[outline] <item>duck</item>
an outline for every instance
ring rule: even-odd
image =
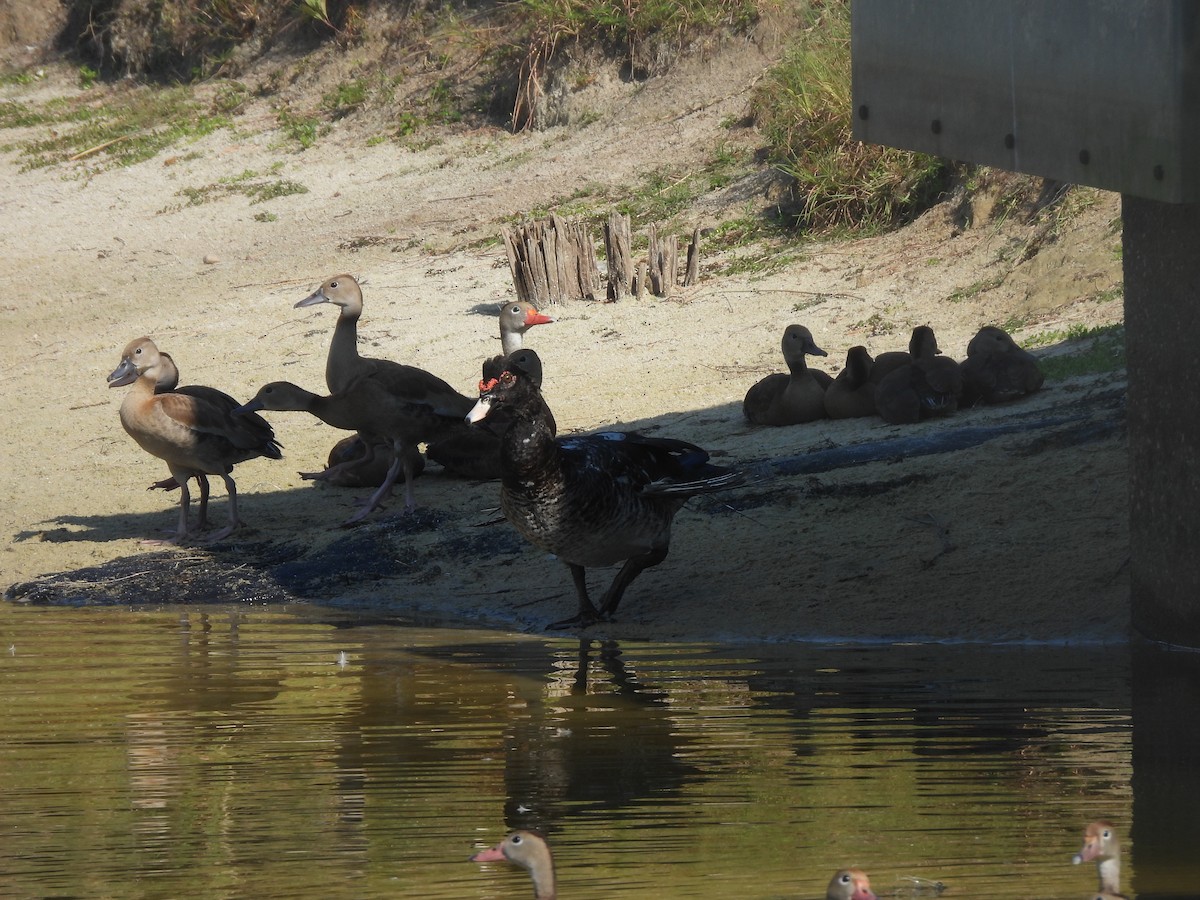
[[[449,398],[439,388],[434,375],[424,379],[415,375],[404,379],[390,381],[365,372],[337,393],[323,396],[286,381],[271,382],[261,387],[255,396],[237,411],[242,415],[264,411],[305,411],[336,428],[359,432],[368,446],[385,441],[391,445],[392,460],[382,484],[343,525],[356,524],[382,505],[402,471],[405,479],[405,510],[411,512],[415,507],[412,483],[416,473],[412,455],[419,442],[434,440],[441,435],[462,427],[464,413],[461,403],[452,402],[454,396],[470,401],[455,392]]]
[[[877,384],[893,371],[918,359],[931,359],[941,353],[934,330],[929,325],[919,325],[914,328],[911,334],[907,351],[886,351],[875,355],[872,371],[871,380]]]
[[[173,360],[165,364],[155,343],[147,336],[132,340],[123,350],[120,364],[108,377],[109,388],[133,385],[121,403],[120,418],[125,431],[146,451],[166,462],[174,483],[181,491],[179,524],[175,534],[167,543],[178,544],[191,536],[188,519],[190,501],[189,478],[198,478],[205,507],[208,493],[207,475],[221,475],[229,497],[229,524],[210,536],[209,541],[223,540],[239,526],[236,484],[230,474],[235,464],[259,457],[282,459],[282,450],[269,424],[260,417],[234,416],[237,401],[216,389],[199,387],[158,392],[159,379],[165,377],[168,384]]]
[[[632,432],[611,432],[556,438],[552,415],[528,366],[509,357],[496,364],[500,374],[480,383],[479,399],[466,418],[475,424],[504,409],[512,416],[501,438],[501,508],[508,521],[531,543],[559,557],[570,569],[578,600],[578,614],[548,627],[586,626],[611,619],[630,583],[644,570],[661,563],[668,554],[672,520],[688,498],[729,488],[744,480],[740,471],[709,464],[706,450],[682,440],[645,437]],[[597,608],[587,594],[586,567],[623,564]],[[534,350],[524,350],[530,360],[538,358]]]
[[[527,830],[516,830],[509,834],[497,845],[474,854],[470,859],[474,862],[506,861],[528,870],[533,885],[535,900],[556,900],[556,875],[552,851],[543,835]]]
[[[781,344],[784,358],[789,370],[789,374],[777,373],[761,379],[748,390],[743,401],[744,416],[751,425],[782,426],[811,422],[825,417],[824,392],[833,379],[826,373],[807,368],[805,355],[828,356],[827,352],[817,346],[809,329],[795,323],[785,329]]]
[[[388,445],[368,444],[358,433],[337,441],[328,454],[325,468],[318,472],[299,472],[300,477],[304,480],[313,480],[340,487],[365,488],[377,488],[383,484],[394,457]],[[414,478],[420,476],[425,468],[425,459],[415,445],[405,448],[406,461],[412,468]]]
[[[1097,820],[1086,826],[1082,849],[1071,860],[1077,865],[1086,862],[1096,862],[1099,881],[1098,893],[1103,897],[1126,898],[1120,891],[1120,842],[1113,824],[1106,820]]]
[[[838,871],[829,882],[826,892],[826,900],[877,900],[877,896],[871,889],[869,878],[860,868],[846,868]]]
[[[947,357],[935,356],[931,358],[919,359],[896,369],[877,385],[875,396],[876,406],[880,416],[890,424],[914,424],[927,417],[949,415],[957,409],[958,399],[962,392],[962,375],[959,363]]]
[[[554,323],[554,319],[539,312],[533,304],[522,300],[506,303],[500,310],[499,321],[502,354],[506,356],[523,348],[523,338],[528,329],[537,325]]]
[[[1006,331],[996,326],[983,326],[967,345],[967,358],[961,363],[964,383],[963,406],[972,406],[978,403],[991,404],[1005,402],[1021,398],[1040,389],[1044,382],[1044,375],[1035,356],[1020,347]]]
[[[428,458],[440,464],[447,475],[476,480],[494,480],[501,477],[498,436],[507,425],[507,414],[501,413],[491,419],[490,427],[469,429],[430,444],[425,450]],[[499,315],[502,356],[490,358],[483,363],[483,381],[498,376],[500,371],[489,372],[489,367],[494,361],[520,353],[524,345],[524,334],[533,326],[555,322],[552,318],[538,312],[533,303],[517,300],[502,306]],[[531,377],[535,377],[540,388],[542,375],[541,360],[525,356],[524,363]]]
[[[857,345],[847,351],[845,367],[838,374],[824,393],[825,414],[832,419],[872,416],[877,414],[875,396],[877,384],[870,379],[874,361],[865,346]]]

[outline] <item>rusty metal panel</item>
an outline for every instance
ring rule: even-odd
[[[852,0],[853,132],[858,139],[1170,202],[1200,202],[1200,0]]]

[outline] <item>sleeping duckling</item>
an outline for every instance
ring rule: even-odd
[[[987,404],[1000,403],[1020,398],[1040,389],[1045,379],[1035,356],[1019,347],[1006,330],[993,326],[984,326],[968,343],[967,358],[962,364],[964,387],[962,404],[967,407],[979,402]]]
[[[845,368],[835,378],[824,394],[824,403],[827,416],[832,419],[872,416],[877,413],[875,396],[878,385],[870,379],[873,363],[872,357],[863,345],[851,347],[847,353]]]
[[[929,359],[920,359],[895,370],[878,384],[875,398],[879,415],[889,424],[913,424],[924,418],[951,414],[957,409],[958,399],[962,392],[962,373],[958,363],[946,357],[936,356]]]

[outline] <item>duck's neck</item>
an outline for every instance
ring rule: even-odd
[[[546,405],[540,394],[536,394],[523,405],[513,411],[513,415],[501,442],[501,458],[505,484],[512,487],[526,483],[536,475],[543,479],[554,474],[560,468],[552,418]]]
[[[523,334],[521,330],[512,331],[505,329],[501,329],[502,353],[506,356],[519,350],[523,349]]]
[[[1120,862],[1119,857],[1114,855],[1106,857],[1098,862],[1097,867],[1099,876],[1101,892],[1106,892],[1114,894],[1120,894]]]
[[[552,860],[548,854],[532,861],[529,869],[534,888],[535,900],[557,900],[555,871]]]
[[[361,359],[357,347],[357,323],[362,311],[346,307],[341,310],[334,331],[327,359],[326,376],[327,386],[331,394],[345,389],[357,373],[357,367]]]

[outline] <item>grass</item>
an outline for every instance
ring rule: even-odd
[[[141,87],[97,105],[84,96],[47,103],[36,109],[13,101],[0,105],[0,128],[39,125],[51,126],[48,136],[33,139],[20,146],[22,171],[86,159],[94,169],[130,165],[151,158],[165,148],[182,141],[196,139],[231,124],[228,116],[194,99],[192,92],[185,87],[163,88]]]
[[[945,161],[922,154],[858,142],[852,136],[849,7],[846,0],[811,4],[812,22],[781,63],[769,71],[754,93],[751,103],[753,117],[767,139],[771,162],[795,181],[796,204],[789,217],[801,229],[835,233],[842,231],[869,233],[902,224],[933,203],[945,189],[951,171]]]
[[[1040,358],[1039,365],[1048,380],[1060,380],[1077,376],[1108,373],[1124,368],[1126,364],[1125,349],[1125,330],[1123,324],[1090,327],[1076,324],[1065,330],[1053,330],[1035,335],[1025,342],[1026,348],[1066,343],[1073,345],[1068,352]]]
[[[279,197],[307,193],[308,187],[289,179],[272,178],[282,166],[276,165],[271,173],[265,174],[252,170],[246,170],[236,175],[221,179],[216,183],[197,188],[187,187],[177,192],[176,196],[182,197],[187,202],[163,208],[160,213],[174,212],[187,206],[196,206],[231,195],[240,195],[248,197],[253,205]],[[260,214],[254,217],[260,221],[274,221],[274,215]]]

